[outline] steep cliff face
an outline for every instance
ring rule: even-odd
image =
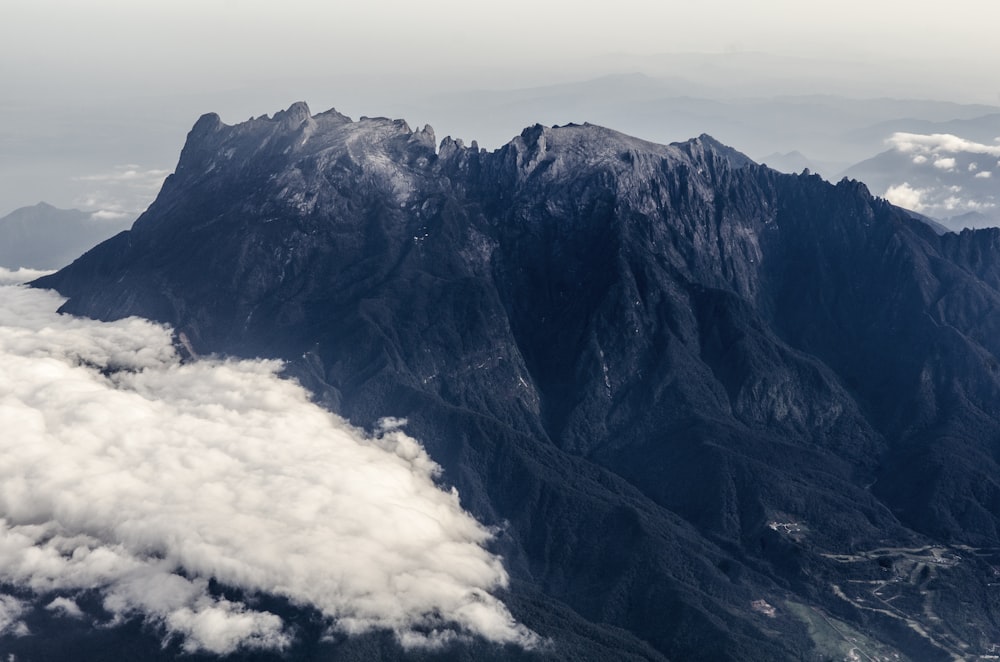
[[[609,654],[686,659],[775,659],[835,655],[839,649],[816,635],[807,605],[886,649],[926,658],[977,649],[998,638],[993,599],[979,591],[959,608],[959,598],[989,567],[976,553],[932,588],[938,611],[916,603],[894,613],[843,592],[842,582],[872,580],[869,561],[932,543],[1000,546],[1000,395],[997,237],[988,232],[939,236],[859,185],[772,172],[706,136],[671,146],[654,145],[597,126],[531,127],[496,152],[480,150],[383,118],[351,120],[333,111],[312,116],[302,103],[283,112],[230,127],[211,114],[200,118],[160,196],[130,231],[105,242],[62,271],[37,282],[69,296],[64,311],[102,318],[140,315],[171,323],[195,352],[280,357],[319,400],[363,427],[386,415],[406,417],[470,510],[487,523],[506,523],[499,544],[515,581],[510,602],[514,614],[556,642],[547,655],[597,659]]]

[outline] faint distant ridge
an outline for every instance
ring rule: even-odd
[[[933,229],[935,233],[940,236],[953,231],[950,228],[938,221],[932,218],[911,210],[904,210],[908,212],[913,219],[925,224]]]
[[[760,159],[760,163],[780,172],[791,174],[799,173],[806,169],[819,172],[821,174],[829,168],[818,167],[816,163],[797,150],[784,153],[775,152]]]
[[[35,205],[17,209],[0,219],[0,266],[14,269],[22,267],[37,269],[56,269],[67,265],[87,250],[130,226],[133,219],[111,221],[94,219],[92,213],[74,209],[59,209],[43,201]]]
[[[977,211],[970,211],[965,213],[949,217],[941,221],[954,231],[960,231],[964,229],[969,229],[973,230],[1000,226],[1000,214],[987,214]]]

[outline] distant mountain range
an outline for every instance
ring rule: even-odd
[[[47,270],[65,266],[88,249],[128,227],[134,219],[97,220],[92,213],[75,210],[59,209],[41,201],[36,205],[18,209],[0,219],[0,267],[15,269],[22,267]]]
[[[131,230],[98,245],[68,267],[35,283],[69,297],[62,311],[109,320],[136,314],[174,325],[188,354],[279,357],[322,404],[369,429],[383,416],[405,417],[469,510],[485,523],[503,527],[495,545],[513,579],[503,598],[517,619],[547,639],[549,647],[525,652],[464,645],[419,654],[415,659],[719,660],[882,659],[946,660],[989,654],[1000,641],[995,583],[1000,549],[1000,230],[941,234],[853,181],[777,173],[707,136],[663,147],[594,125],[531,126],[497,151],[483,150],[381,117],[353,121],[333,110],[313,116],[303,103],[232,127],[207,114],[190,131],[175,172]],[[0,638],[0,646],[25,658],[66,656],[98,638],[103,659],[180,654],[176,641],[163,649],[154,627],[37,632],[34,636]],[[288,659],[405,659],[412,655],[375,635],[333,641],[305,627]],[[307,624],[303,611],[285,604],[282,617]],[[273,659],[257,651],[240,659]]]

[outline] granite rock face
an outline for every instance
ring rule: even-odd
[[[107,320],[137,314],[174,325],[193,353],[280,357],[320,402],[364,427],[384,416],[406,417],[468,509],[486,523],[504,526],[497,543],[514,580],[507,602],[517,617],[554,643],[531,657],[574,659],[819,659],[848,651],[817,634],[817,617],[861,638],[863,650],[931,660],[981,652],[1000,639],[996,597],[985,587],[1000,534],[1000,245],[996,230],[940,235],[854,182],[775,173],[705,135],[681,144],[655,145],[597,126],[531,127],[493,153],[385,118],[350,119],[334,111],[314,115],[297,103],[285,111],[229,127],[212,114],[199,119],[158,198],[133,226],[37,284],[68,295],[63,311]],[[368,647],[321,649],[333,659],[397,658],[402,651],[377,641]],[[887,608],[869,593],[880,580],[907,595]],[[440,655],[468,659],[512,655],[471,646]],[[945,567],[921,556],[933,547],[963,558]]]

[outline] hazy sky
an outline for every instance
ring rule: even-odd
[[[6,0],[0,36],[6,79],[43,75],[52,85],[117,89],[123,81],[143,80],[148,85],[226,84],[213,77],[222,74],[247,80],[262,75],[300,75],[307,72],[364,73],[437,67],[447,72],[471,73],[526,66],[585,68],[587,58],[617,53],[760,51],[803,56],[833,56],[853,58],[988,58],[995,62],[1000,51],[995,35],[1000,6],[979,0],[901,2],[882,0],[841,0],[835,3],[806,3],[796,0],[725,0],[681,1],[619,0],[615,2],[512,0],[502,3],[477,3],[455,0],[345,2],[237,0],[127,2],[123,0]]]
[[[791,0],[579,1],[510,0],[504,3],[474,3],[456,0],[333,2],[314,0],[154,0],[4,0],[0,39],[0,214],[43,199],[58,205],[132,213],[148,193],[111,191],[117,173],[132,171],[134,185],[145,171],[172,170],[186,131],[200,114],[214,110],[230,123],[283,108],[296,100],[307,100],[315,112],[334,106],[352,116],[394,114],[416,123],[430,122],[443,136],[450,128],[434,96],[455,90],[521,88],[588,79],[611,73],[641,72],[654,77],[708,80],[724,91],[735,80],[740,94],[796,91],[792,78],[805,90],[997,103],[1000,86],[992,67],[1000,58],[1000,43],[993,34],[1000,19],[1000,5],[979,0],[953,0],[949,3],[842,0],[836,3],[806,3]],[[493,118],[485,116],[460,126],[482,141]],[[697,63],[670,55],[680,53],[728,54],[723,60]],[[745,55],[751,52],[793,56],[796,60],[767,61]],[[109,181],[107,189],[94,189],[93,181]]]

